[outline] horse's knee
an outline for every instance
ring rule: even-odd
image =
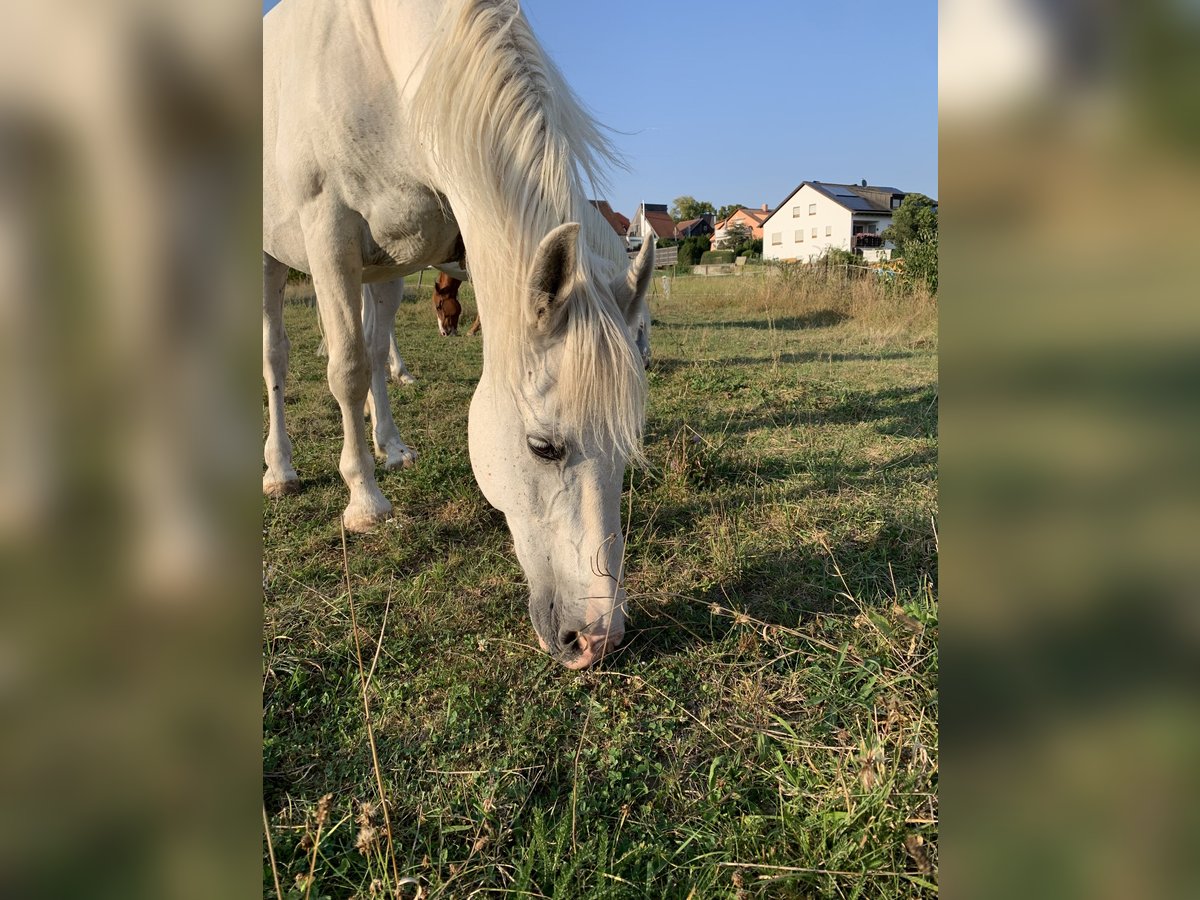
[[[330,352],[327,374],[331,389],[341,402],[362,402],[368,392],[371,369],[365,348],[360,347],[355,350],[339,354]]]

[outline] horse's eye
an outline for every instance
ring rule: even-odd
[[[561,459],[564,454],[564,448],[555,445],[551,442],[541,438],[531,436],[527,438],[527,445],[532,453],[539,458],[550,461],[555,461]]]

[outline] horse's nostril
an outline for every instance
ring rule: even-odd
[[[566,631],[560,634],[560,642],[564,648],[568,648],[576,642],[578,635],[576,631]]]

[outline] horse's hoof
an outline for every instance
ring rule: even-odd
[[[397,384],[404,385],[414,384],[417,379],[406,369],[389,369],[389,375],[390,379]]]
[[[269,481],[264,478],[263,487],[263,492],[266,497],[277,498],[293,494],[298,493],[300,489],[300,484],[298,478],[279,481]]]
[[[385,463],[385,468],[389,470],[404,469],[412,468],[415,465],[418,455],[415,450],[406,447],[403,450],[388,457]]]
[[[372,511],[352,511],[348,508],[343,514],[342,520],[346,531],[353,533],[368,533],[386,520],[392,513],[391,503],[387,503],[386,508]]]

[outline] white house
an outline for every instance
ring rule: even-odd
[[[906,193],[891,187],[870,186],[864,181],[858,185],[837,184],[817,181],[804,181],[787,196],[763,224],[764,259],[809,262],[821,257],[830,247],[853,251],[869,261],[888,258],[893,245],[883,242],[879,236],[891,223],[893,211],[899,207]]]
[[[640,246],[641,240],[650,237],[661,240],[676,237],[675,224],[669,213],[666,204],[641,203],[638,207],[628,227],[629,246]]]

